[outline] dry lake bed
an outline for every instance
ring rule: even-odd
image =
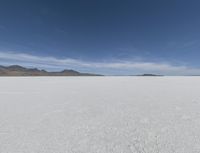
[[[3,153],[200,153],[200,77],[0,77],[0,152]]]

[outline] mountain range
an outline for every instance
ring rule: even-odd
[[[89,73],[82,73],[74,70],[70,70],[66,69],[62,71],[58,72],[49,72],[45,70],[40,70],[36,68],[27,68],[17,65],[13,65],[9,66],[0,66],[0,76],[101,76],[101,75]]]

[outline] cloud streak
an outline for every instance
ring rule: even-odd
[[[135,61],[111,61],[97,62],[85,61],[77,59],[69,58],[61,59],[61,58],[37,56],[23,53],[5,52],[0,52],[0,64],[5,65],[21,64],[21,65],[25,66],[42,68],[50,70],[55,69],[53,70],[64,69],[75,69],[81,71],[85,71],[98,73],[109,74],[107,75],[118,74],[120,75],[125,74],[133,74],[148,73],[152,73],[168,75],[199,75],[200,73],[200,69],[198,68],[193,68],[185,66],[178,65],[174,65],[167,63],[144,62],[140,61],[141,62]]]

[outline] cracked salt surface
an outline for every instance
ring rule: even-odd
[[[196,153],[200,152],[200,89],[200,77],[17,77],[7,78],[0,78],[0,152],[3,153]]]

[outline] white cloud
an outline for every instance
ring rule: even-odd
[[[192,68],[185,66],[177,66],[167,63],[144,62],[128,61],[117,61],[97,62],[83,61],[81,60],[69,58],[62,59],[53,57],[48,57],[36,56],[22,53],[4,52],[0,52],[0,64],[12,65],[13,64],[20,64],[26,66],[30,66],[34,67],[35,66],[40,68],[55,69],[65,69],[63,68],[71,69],[84,70],[88,70],[98,72],[102,72],[107,74],[111,74],[114,72],[115,74],[120,73],[128,74],[149,73],[153,73],[169,75],[196,75],[200,74],[200,69],[198,68]]]

